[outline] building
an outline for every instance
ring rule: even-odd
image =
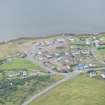
[[[89,65],[87,64],[78,64],[75,66],[75,70],[84,71],[86,71],[84,70],[89,68]]]
[[[105,78],[105,70],[103,71],[102,72],[100,75],[104,80]]]
[[[95,47],[99,47],[100,45],[100,41],[98,40],[94,40]]]
[[[86,45],[90,45],[91,44],[91,40],[90,39],[86,39],[85,41]]]
[[[91,78],[92,77],[93,77],[97,75],[97,74],[95,70],[91,70],[87,72]]]

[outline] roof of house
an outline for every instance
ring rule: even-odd
[[[105,74],[105,70],[102,70],[102,74]]]
[[[96,73],[96,71],[94,70],[90,70],[86,73]]]
[[[81,67],[88,66],[87,64],[77,64],[77,67]]]

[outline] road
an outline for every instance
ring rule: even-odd
[[[44,69],[51,72],[52,73],[56,73],[54,71],[43,65],[43,63],[37,59],[36,59],[33,57],[28,56],[27,59],[33,62],[33,63],[37,63],[38,64]]]
[[[76,71],[74,71],[70,73],[58,73],[52,70],[49,71],[53,74],[52,75],[54,74],[59,75],[63,75],[65,78],[61,80],[60,80],[57,82],[56,82],[47,88],[40,92],[41,93],[36,94],[29,99],[30,100],[25,101],[22,105],[29,105],[32,101],[36,99],[40,96],[44,94],[46,94],[60,84],[70,79],[72,79],[80,74],[80,72]],[[40,65],[44,68],[46,69],[44,70],[49,70],[49,68],[45,67],[41,62],[37,62],[41,64]],[[29,57],[28,59],[30,59],[33,63],[37,63],[34,59]],[[94,68],[87,68],[89,69],[85,69],[85,73],[86,72],[93,69]],[[105,67],[101,67],[103,68],[100,68],[101,69],[105,69]],[[98,68],[98,69],[99,69],[99,68]]]
[[[70,73],[68,73],[70,74],[63,79],[53,84],[44,90],[37,94],[36,94],[29,99],[30,100],[25,101],[22,105],[29,105],[32,101],[36,99],[40,96],[44,94],[48,94],[46,93],[53,89],[60,84],[70,79],[71,79],[80,74],[80,72],[75,72],[77,71]]]
[[[59,73],[45,66],[41,61],[37,60],[32,57],[27,57],[27,59],[33,62],[34,63],[35,63],[39,64],[42,68],[48,72],[50,72],[51,75],[56,75],[54,74],[58,75],[61,75],[66,77],[66,75],[67,77],[69,73]]]

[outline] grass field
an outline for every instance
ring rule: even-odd
[[[105,41],[105,35],[99,35],[101,36],[97,36],[97,38],[102,40]]]
[[[93,78],[90,78],[85,75],[82,75],[72,80],[70,80],[62,84],[47,94],[40,97],[36,100],[31,103],[30,105],[105,105],[105,80],[101,80]]]
[[[9,63],[0,65],[0,69],[10,70],[13,69],[19,69],[26,68],[28,70],[42,70],[42,69],[38,64],[34,64],[30,61],[26,59],[18,58],[13,58]]]
[[[14,49],[15,47],[15,51],[17,49],[15,45],[11,44],[13,45],[6,44],[2,44],[4,45],[0,45],[0,50],[1,48],[0,53],[0,58],[7,56],[9,55],[7,54],[10,54]]]

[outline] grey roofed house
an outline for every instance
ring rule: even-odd
[[[93,77],[97,75],[96,71],[94,70],[90,70],[86,73],[88,73],[90,77]]]
[[[85,43],[86,45],[90,45],[91,43],[91,39],[87,38],[86,40],[85,38]]]
[[[0,59],[0,66],[2,64],[6,64],[11,62],[12,60],[12,58],[10,57],[8,57],[4,59]]]
[[[72,55],[79,55],[81,50],[80,48],[72,48],[71,51]]]
[[[80,70],[84,71],[84,70],[89,68],[89,65],[87,64],[78,64],[76,65],[75,66],[75,70],[77,70],[82,71]]]
[[[15,51],[17,52],[12,53],[12,57],[17,57],[24,58],[28,55],[27,54],[19,51]]]

